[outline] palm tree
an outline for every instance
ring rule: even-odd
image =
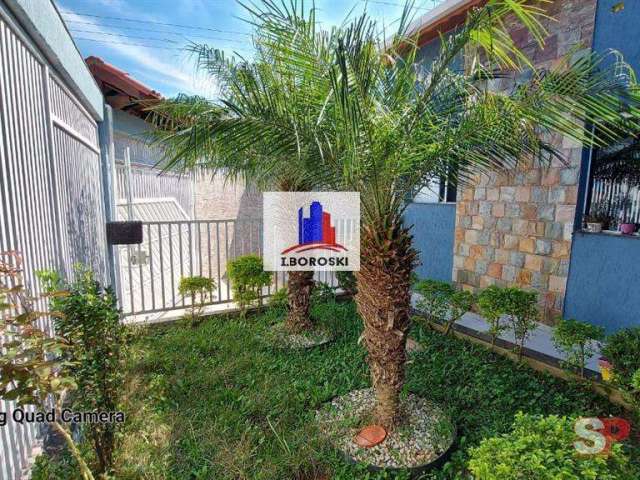
[[[192,44],[190,50],[196,56],[198,69],[208,75],[219,90],[219,100],[213,101],[199,97],[182,96],[151,105],[152,119],[159,128],[152,133],[167,153],[162,163],[165,169],[190,170],[203,168],[212,173],[221,173],[227,180],[253,183],[262,188],[283,191],[310,191],[324,187],[323,176],[317,174],[317,149],[309,140],[309,132],[317,129],[315,115],[325,97],[317,78],[310,76],[315,70],[285,65],[279,53],[294,37],[315,39],[311,44],[296,46],[299,59],[323,63],[322,55],[328,52],[322,41],[316,41],[314,11],[307,19],[303,15],[304,9],[293,4],[293,10],[267,2],[279,19],[286,18],[290,30],[278,32],[277,38],[267,29],[259,29],[252,39],[257,54],[251,61],[241,58],[226,58],[223,52],[205,45]],[[309,331],[313,326],[309,315],[311,290],[314,284],[312,271],[293,271],[288,273],[289,307],[286,325],[290,332]]]
[[[396,33],[389,40],[366,13],[331,31],[317,30],[313,8],[308,12],[294,0],[289,4],[263,0],[261,6],[250,9],[255,19],[258,63],[227,68],[218,57],[212,70],[225,86],[231,70],[233,80],[246,75],[251,85],[238,96],[227,97],[213,110],[209,104],[203,112],[187,109],[187,118],[199,126],[189,134],[209,143],[229,164],[250,152],[243,160],[254,168],[259,164],[277,165],[287,155],[304,167],[305,177],[319,185],[361,192],[361,263],[356,300],[364,325],[363,337],[376,396],[375,422],[389,429],[401,422],[400,394],[405,378],[405,346],[410,323],[410,275],[418,260],[410,232],[402,219],[407,200],[432,179],[447,175],[462,185],[481,172],[510,170],[523,161],[548,161],[562,154],[545,140],[558,133],[589,144],[613,141],[624,133],[639,130],[639,89],[611,73],[629,68],[620,62],[608,69],[597,55],[586,55],[575,61],[566,61],[549,72],[538,72],[513,43],[503,24],[506,15],[516,15],[542,46],[546,33],[540,22],[545,11],[523,0],[489,0],[485,7],[473,10],[460,30],[441,42],[440,54],[426,73],[415,64],[419,48],[409,28],[410,4],[404,10]],[[527,68],[529,80],[520,82],[509,92],[491,91],[489,80]],[[462,54],[465,58],[465,71],[456,71],[454,65]],[[618,110],[622,103],[628,111],[623,120]]]
[[[418,259],[409,229],[402,223],[406,200],[433,179],[447,174],[462,185],[481,172],[509,170],[524,161],[547,161],[562,154],[545,140],[557,133],[589,144],[607,142],[625,133],[639,131],[639,88],[612,73],[630,68],[620,62],[608,69],[597,55],[588,55],[572,62],[568,60],[549,72],[538,72],[512,41],[503,24],[506,15],[516,15],[541,46],[547,33],[539,22],[545,11],[524,0],[489,0],[485,7],[473,10],[462,28],[447,39],[443,39],[439,55],[426,74],[415,65],[419,47],[408,26],[410,6],[406,6],[397,31],[390,41],[366,14],[331,32],[320,32],[310,26],[302,29],[298,26],[314,19],[284,14],[267,0],[258,15],[265,20],[258,26],[263,37],[270,38],[281,67],[293,71],[292,76],[322,79],[298,87],[312,101],[305,103],[318,128],[308,130],[307,144],[315,145],[318,170],[325,184],[361,192],[361,268],[358,274],[357,306],[364,323],[363,337],[377,402],[374,417],[377,423],[391,429],[401,421],[400,394],[405,378],[406,337],[410,326],[410,275]],[[530,70],[529,80],[518,83],[509,93],[490,90],[489,80],[525,69]],[[459,72],[453,66],[462,54],[465,58],[466,70]],[[588,133],[585,124],[594,125],[597,136]],[[321,52],[317,60],[308,56],[310,51]],[[628,110],[624,117],[619,114],[621,104]]]

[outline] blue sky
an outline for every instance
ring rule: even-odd
[[[182,48],[190,41],[203,42],[231,53],[236,52],[249,57],[252,51],[249,33],[252,29],[241,19],[247,17],[244,9],[234,0],[54,0],[62,14],[83,56],[95,55],[126,71],[137,79],[168,97],[181,92],[215,97],[216,90],[211,81],[196,74],[193,64]],[[400,16],[403,0],[369,0],[367,4],[362,0],[316,0],[319,20],[326,26],[339,24],[351,10],[357,15],[365,9],[373,16],[388,25]],[[418,14],[425,13],[426,9],[433,6],[434,0],[423,0],[416,2]]]

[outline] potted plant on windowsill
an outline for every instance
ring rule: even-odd
[[[621,223],[619,228],[621,233],[627,235],[631,235],[635,232],[636,228],[636,224],[634,223]]]
[[[589,214],[584,216],[585,230],[591,233],[599,233],[603,230],[609,229],[612,223],[612,219],[607,210],[602,204],[597,203],[597,204],[592,205]]]
[[[608,229],[608,224],[604,218],[593,215],[586,215],[585,218],[585,230],[591,233],[600,233],[604,229]]]

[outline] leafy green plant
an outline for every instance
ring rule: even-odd
[[[353,297],[357,292],[357,281],[354,272],[348,271],[337,271],[336,276],[339,286],[345,293]]]
[[[640,369],[638,369],[634,374],[632,378],[631,385],[634,390],[640,392]]]
[[[324,282],[319,281],[315,283],[311,295],[311,301],[312,305],[315,305],[325,303],[335,302],[336,296],[335,288],[331,286]]]
[[[40,301],[44,299],[33,298],[24,288],[21,274],[22,260],[21,255],[16,252],[0,253],[0,397],[7,401],[15,401],[18,406],[23,407],[32,405],[41,412],[51,411],[50,401],[53,401],[54,417],[49,424],[64,440],[70,452],[76,460],[81,476],[84,480],[93,480],[93,475],[74,440],[69,426],[62,421],[61,414],[63,400],[66,393],[77,388],[76,383],[69,372],[75,367],[68,358],[67,352],[70,348],[69,340],[56,336],[51,336],[38,324],[50,314],[36,309],[34,300]],[[52,291],[49,295],[60,299],[63,292]]]
[[[189,297],[191,301],[188,317],[193,327],[201,322],[201,315],[205,304],[216,287],[215,281],[211,278],[199,276],[182,277],[178,287],[179,294],[185,297]]]
[[[268,302],[268,306],[273,309],[286,311],[288,307],[289,303],[288,298],[289,293],[287,287],[282,287],[272,294]]]
[[[507,299],[505,290],[499,287],[492,285],[481,291],[478,297],[478,305],[481,315],[489,325],[488,331],[491,336],[491,340],[492,346],[495,346],[496,341],[500,334],[508,329],[508,325],[503,322],[503,317],[507,308]]]
[[[429,279],[416,282],[414,289],[423,297],[418,301],[416,306],[418,310],[427,315],[432,319],[441,322],[445,323],[444,333],[449,334],[454,324],[467,312],[471,309],[475,300],[474,295],[470,292],[462,290],[457,291],[450,283]]]
[[[124,381],[122,370],[123,351],[127,340],[126,327],[122,324],[115,294],[110,288],[104,288],[95,278],[93,272],[79,264],[75,269],[75,280],[67,285],[56,272],[39,272],[38,276],[47,292],[54,292],[63,288],[68,294],[62,296],[52,296],[50,302],[50,310],[55,313],[55,325],[57,333],[71,345],[65,352],[65,357],[72,365],[67,369],[77,385],[77,390],[71,399],[73,409],[80,412],[117,412]],[[84,423],[83,429],[91,443],[97,462],[96,471],[102,475],[109,474],[113,466],[113,460],[119,423]]]
[[[574,432],[575,419],[553,415],[545,416],[530,415],[519,412],[516,416],[510,433],[482,440],[478,447],[470,449],[469,469],[476,480],[518,480],[525,479],[548,480],[568,479],[615,480],[624,480],[635,478],[630,469],[629,460],[621,444],[613,444],[608,456],[580,456],[574,446],[576,436]]]
[[[449,308],[449,303],[451,296],[455,293],[455,289],[450,283],[429,279],[418,281],[415,285],[414,290],[423,297],[418,301],[416,306],[418,310],[432,319],[439,322],[446,321]]]
[[[443,333],[448,334],[455,323],[466,313],[470,311],[475,301],[475,297],[470,291],[461,290],[457,291],[450,295],[448,303],[449,305],[447,322]]]
[[[604,337],[604,328],[573,319],[560,319],[553,331],[553,341],[556,347],[566,354],[566,365],[579,371],[581,377],[584,378],[584,373],[586,362],[597,350],[598,342],[602,341]]]
[[[247,308],[257,301],[262,305],[262,289],[271,284],[272,278],[270,273],[264,271],[262,258],[253,254],[238,257],[227,264],[227,271],[231,283],[233,294],[233,298],[240,308],[241,316],[246,316]]]
[[[537,306],[537,293],[526,291],[516,287],[510,287],[505,289],[504,293],[505,297],[504,312],[508,317],[514,334],[518,356],[521,361],[523,354],[524,345],[530,334],[531,330],[535,328],[539,313]]]
[[[640,367],[640,327],[633,327],[621,330],[607,337],[604,345],[602,349],[602,355],[613,364],[613,380],[614,384],[621,388],[626,395],[637,408],[640,408],[640,395],[634,392],[633,380]]]
[[[77,480],[82,479],[79,471],[77,462],[67,449],[50,453],[49,452],[38,455],[31,470],[31,480]],[[82,448],[84,445],[80,445]]]

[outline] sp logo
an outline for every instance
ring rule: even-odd
[[[574,446],[579,453],[585,455],[607,455],[613,443],[622,441],[629,437],[631,429],[631,425],[627,420],[615,417],[611,418],[597,418],[581,418],[577,420],[574,426],[574,430],[576,434],[580,439],[574,442]]]

